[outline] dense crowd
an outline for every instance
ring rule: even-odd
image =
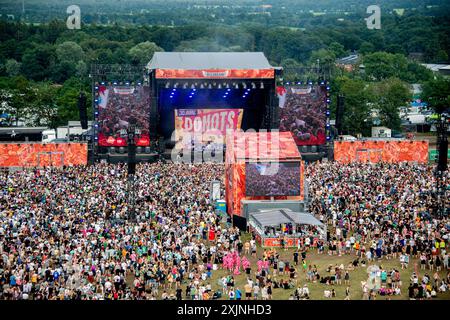
[[[450,206],[450,175],[448,171],[443,175],[443,184],[446,190],[443,196],[443,203],[437,204],[434,194],[438,191],[433,166],[403,163],[397,164],[381,163],[375,164],[355,163],[344,165],[334,162],[315,164],[307,167],[307,175],[310,187],[309,191],[312,199],[310,210],[323,221],[327,221],[330,225],[328,241],[317,241],[318,251],[327,249],[329,255],[340,255],[354,253],[358,258],[357,263],[380,262],[384,259],[399,259],[399,269],[407,269],[412,258],[420,259],[421,269],[431,272],[449,270],[449,259],[448,246],[450,231],[450,221],[448,217]],[[446,279],[441,279],[437,273],[432,277],[427,273],[420,282],[417,275],[413,274],[410,290],[410,298],[424,298],[433,293],[448,291],[450,283],[448,272]],[[395,290],[395,283],[399,281],[398,270],[381,270],[377,270],[377,276],[386,284],[389,277],[390,286],[383,286],[378,293],[383,293],[387,290]],[[437,214],[440,209],[446,210],[446,216],[440,218]],[[366,287],[362,291],[370,298]],[[381,278],[386,272],[386,278]]]
[[[209,164],[191,165],[155,163],[138,165],[138,191],[136,203],[137,223],[127,219],[126,188],[126,166],[103,164],[88,167],[84,166],[2,173],[0,181],[0,257],[0,299],[143,299],[156,298],[157,290],[174,289],[175,284],[187,279],[194,282],[206,275],[206,263],[214,258],[218,250],[204,245],[199,240],[204,238],[207,230],[216,230],[217,236],[224,244],[237,233],[234,228],[222,229],[209,201],[210,181],[223,176],[222,166]]]
[[[39,169],[0,173],[0,299],[109,299],[213,299],[224,297],[231,299],[272,299],[273,289],[282,288],[295,291],[291,299],[306,299],[310,296],[308,285],[297,286],[301,274],[307,282],[319,282],[325,286],[324,297],[333,298],[336,294],[332,285],[347,285],[354,268],[378,263],[380,267],[374,274],[373,281],[362,284],[363,298],[370,299],[378,295],[393,295],[409,289],[409,296],[416,299],[432,297],[448,290],[450,282],[448,256],[449,218],[436,219],[433,213],[434,200],[432,196],[435,186],[432,170],[429,166],[397,164],[358,164],[342,165],[332,162],[311,164],[307,168],[311,211],[328,226],[328,238],[315,239],[306,232],[290,260],[275,250],[263,250],[258,253],[255,238],[244,239],[238,229],[224,222],[209,199],[210,181],[223,179],[224,172],[222,164],[179,164],[158,162],[151,164],[139,164],[137,168],[136,222],[128,219],[126,166],[100,163],[90,166]],[[329,265],[324,274],[309,258],[311,253],[349,256],[349,265]],[[412,274],[408,289],[399,280],[400,269],[407,268],[411,258],[416,258],[424,275]],[[230,256],[238,260],[238,266],[221,277],[215,275],[219,269],[226,269]],[[382,268],[383,260],[398,259],[398,268]],[[242,270],[248,279],[241,289],[234,282]],[[347,286],[346,298],[350,297],[350,290]],[[445,185],[450,181],[447,173]],[[450,206],[447,196],[445,206]]]

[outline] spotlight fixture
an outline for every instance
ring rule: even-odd
[[[170,85],[170,83],[168,82],[166,82],[165,88],[168,89]]]
[[[201,89],[205,89],[204,88],[203,82],[200,86]]]
[[[195,87],[195,85],[193,83],[191,86],[191,89],[194,89]]]
[[[245,90],[247,87],[246,83],[244,82],[243,81],[242,85]]]
[[[256,85],[253,81],[251,84],[253,89],[256,89]]]
[[[239,89],[239,85],[236,83],[235,85],[235,89]]]
[[[222,89],[222,85],[219,83],[218,85],[218,89]]]
[[[186,89],[188,85],[188,83],[184,83],[183,88],[184,89]]]
[[[210,83],[208,86],[208,89],[212,89],[212,85]]]
[[[179,84],[178,82],[174,84],[174,88],[177,88]]]
[[[263,82],[261,82],[260,89],[264,89],[264,85]]]
[[[230,86],[229,83],[226,83],[226,87],[228,90]]]

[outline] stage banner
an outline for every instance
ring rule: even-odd
[[[226,69],[218,70],[214,69],[208,70],[195,70],[173,69],[157,69],[154,76],[158,79],[273,79],[275,75],[274,69],[244,69],[240,70],[232,69]]]
[[[280,131],[290,131],[295,141],[298,146],[307,145],[321,145],[326,143],[326,125],[327,119],[326,112],[327,108],[326,99],[326,87],[318,85],[310,85],[306,86],[277,87],[277,93],[280,103]]]
[[[341,163],[362,162],[371,162],[369,163],[384,162],[394,163],[403,162],[409,162],[428,163],[428,158],[429,142],[426,140],[407,140],[401,141],[379,140],[373,141],[334,141],[334,160]]]
[[[243,109],[175,109],[175,133],[176,141],[182,140],[186,133],[191,133],[192,136],[201,137],[202,142],[212,141],[217,142],[218,136],[222,135],[220,143],[226,136],[227,130],[236,130],[241,128],[243,113]]]
[[[128,128],[130,124],[135,124],[141,131],[140,137],[135,140],[137,146],[150,146],[149,131],[150,99],[150,88],[147,86],[99,86],[98,93],[96,96],[99,113],[99,131],[98,138],[99,146],[103,146],[107,147],[112,146],[119,147],[127,145],[127,139],[121,137],[120,131]]]
[[[49,143],[45,144],[41,143],[0,143],[0,167],[39,167],[50,166],[61,167],[59,166],[83,165],[87,164],[87,160],[88,152],[86,143]]]

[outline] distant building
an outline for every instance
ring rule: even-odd
[[[444,76],[450,76],[450,65],[446,64],[421,64],[430,70],[434,72],[438,73]]]
[[[342,58],[336,60],[336,66],[350,72],[354,70],[358,64],[359,62],[359,57],[357,54],[353,54],[346,57]]]

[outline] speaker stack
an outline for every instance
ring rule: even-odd
[[[87,128],[88,130],[87,108],[86,102],[87,100],[85,94],[82,92],[81,91],[78,100],[78,105],[80,120],[82,129],[86,130]]]

